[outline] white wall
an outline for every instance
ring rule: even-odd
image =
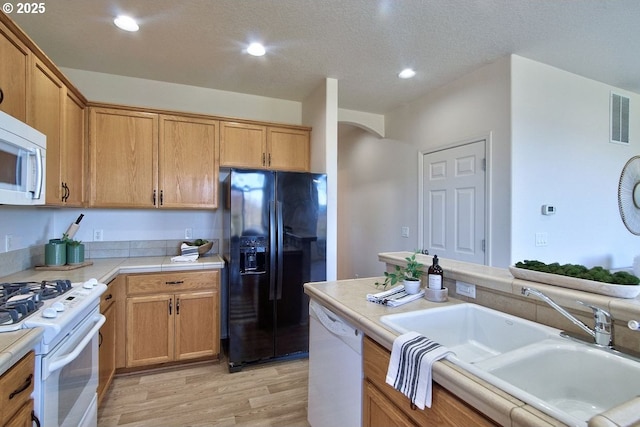
[[[509,85],[510,77],[510,58],[504,58],[480,68],[412,103],[403,106],[387,114],[386,131],[389,138],[408,142],[414,146],[416,160],[405,167],[408,173],[416,176],[404,191],[408,191],[417,198],[417,165],[417,152],[422,151],[431,151],[472,139],[489,136],[489,155],[487,159],[489,175],[489,182],[487,188],[490,200],[487,212],[488,226],[486,232],[489,265],[506,267],[510,260],[510,117]],[[415,218],[412,222],[418,222],[417,207],[414,211]]]
[[[384,265],[378,261],[378,253],[388,251],[409,251],[416,249],[417,239],[417,201],[415,184],[417,177],[417,151],[414,145],[405,141],[383,139],[358,127],[341,124],[339,128],[338,181],[338,216],[340,220],[338,228],[338,279],[344,279],[358,277],[380,276],[384,270]],[[411,229],[409,238],[401,237],[401,226],[407,226]]]
[[[337,276],[337,266],[338,246],[337,239],[338,215],[337,207],[338,199],[337,172],[337,131],[338,109],[338,84],[336,79],[328,78],[304,99],[303,106],[303,124],[313,127],[311,135],[311,172],[327,174],[327,245],[326,249],[327,267],[327,280],[335,280]]]
[[[631,266],[634,255],[640,254],[640,238],[629,233],[620,219],[617,198],[617,188],[620,175],[625,162],[640,151],[640,95],[625,92],[599,82],[584,78],[522,57],[514,56],[512,63],[513,146],[512,260],[537,259],[547,262],[576,263],[616,268]],[[611,90],[630,97],[630,144],[624,145],[609,142],[609,98]],[[548,233],[548,246],[535,247],[535,235],[538,231]],[[552,216],[541,215],[542,204],[553,204],[558,212]]]
[[[291,101],[198,87],[87,71],[67,68],[60,68],[64,73],[89,101],[111,103],[145,107],[249,119],[253,120],[297,124],[301,124],[301,102]]]
[[[3,239],[0,246],[0,253],[6,252],[4,235],[12,235],[12,250],[24,249],[30,246],[47,243],[49,239],[62,237],[71,223],[76,221],[80,213],[84,215],[74,239],[86,242],[93,242],[93,229],[103,229],[103,241],[160,240],[179,240],[185,238],[185,228],[192,228],[193,238],[203,238],[220,237],[222,232],[221,216],[208,211],[149,210],[65,209],[5,206],[0,206],[0,235]]]

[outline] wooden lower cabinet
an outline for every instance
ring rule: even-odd
[[[98,394],[98,406],[101,403],[115,373],[116,367],[116,321],[115,286],[119,285],[116,279],[109,284],[107,291],[101,297],[100,309],[106,320],[99,332],[99,379],[97,392]]]
[[[363,396],[363,427],[425,426],[458,426],[462,427],[475,426],[493,426],[497,424],[444,388],[433,382],[432,407],[421,410],[412,405],[408,398],[385,382],[386,373],[390,357],[390,352],[366,336],[363,345],[364,371]]]
[[[35,356],[33,350],[25,356],[0,377],[0,426],[32,426],[32,421],[33,401],[30,397],[34,388],[34,378]]]
[[[30,400],[22,405],[22,406],[6,424],[4,424],[4,427],[33,427],[34,423],[33,417],[34,403],[32,399],[28,399]]]
[[[219,272],[215,271],[197,272],[169,273],[127,276],[126,322],[126,367],[130,368],[203,358],[217,358],[220,352],[219,315]]]

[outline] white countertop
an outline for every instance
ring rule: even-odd
[[[4,332],[0,333],[0,376],[26,355],[29,351],[33,349],[40,339],[42,331],[39,327],[32,329],[28,329],[11,332]]]
[[[94,264],[71,270],[40,270],[30,269],[6,276],[0,278],[0,282],[41,281],[44,280],[67,279],[73,282],[83,282],[93,277],[102,283],[108,283],[119,274],[133,273],[181,271],[212,269],[222,269],[225,264],[222,258],[217,254],[198,258],[195,262],[172,262],[170,256],[152,257],[108,258],[90,259]]]

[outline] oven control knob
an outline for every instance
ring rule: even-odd
[[[52,308],[58,312],[61,312],[65,310],[65,307],[63,303],[58,301],[59,302],[55,302],[51,305],[51,309]]]
[[[56,318],[57,316],[57,311],[53,308],[49,307],[49,308],[44,309],[42,315],[45,318]]]
[[[83,288],[87,289],[91,289],[97,285],[98,283],[96,279],[94,278],[91,279],[83,283]]]

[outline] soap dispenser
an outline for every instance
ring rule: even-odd
[[[428,288],[435,290],[441,290],[443,287],[443,271],[439,263],[438,256],[434,254],[433,260],[433,264],[428,269]]]

